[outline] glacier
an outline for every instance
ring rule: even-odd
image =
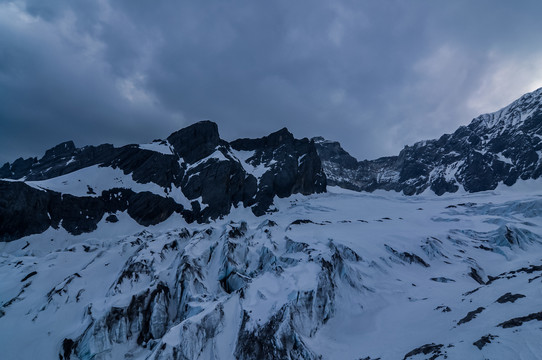
[[[93,233],[71,234],[61,227],[0,244],[0,347],[3,359],[15,359],[282,359],[539,359],[542,352],[541,296],[542,268],[542,181],[536,180],[519,181],[512,187],[501,184],[496,189],[474,193],[458,192],[437,196],[430,191],[413,197],[382,189],[369,194],[328,186],[328,193],[301,195],[273,199],[274,211],[258,217],[248,208],[232,208],[230,214],[204,223],[189,223],[177,212],[163,222],[148,226],[140,225],[125,212],[116,212],[117,222],[100,221]]]

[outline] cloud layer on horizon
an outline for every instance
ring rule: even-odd
[[[230,140],[240,137],[261,137],[286,125],[297,137],[321,136],[340,141],[347,150],[360,159],[396,154],[404,145],[453,131],[481,113],[495,111],[527,92],[542,86],[542,23],[538,20],[542,5],[539,1],[525,1],[518,4],[485,0],[474,3],[466,0],[449,2],[417,1],[281,1],[266,2],[213,0],[201,2],[123,0],[111,1],[16,0],[0,2],[0,162],[11,161],[20,156],[40,156],[44,150],[62,141],[73,139],[78,146],[108,142],[119,144],[152,141],[196,121],[209,119],[218,123],[223,138]]]

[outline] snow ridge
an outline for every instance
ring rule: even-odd
[[[524,95],[507,106],[493,113],[485,114],[481,115],[472,121],[475,123],[479,122],[485,127],[489,129],[493,128],[497,126],[501,129],[508,127],[512,127],[516,126],[532,116],[535,112],[540,111],[542,104],[542,87],[532,92]]]

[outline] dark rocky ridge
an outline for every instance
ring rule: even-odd
[[[328,185],[337,186],[358,191],[373,191],[379,189],[401,191],[407,195],[419,194],[429,188],[439,196],[447,192],[456,192],[462,186],[467,192],[474,192],[495,189],[500,182],[511,186],[519,179],[538,179],[542,174],[542,88],[520,98],[508,106],[494,113],[482,115],[476,118],[467,126],[462,126],[452,134],[446,134],[438,139],[419,142],[411,146],[406,146],[397,156],[385,157],[374,160],[357,161],[341,147],[338,142],[328,141],[322,138],[314,138],[328,181]]]
[[[209,121],[202,121],[173,133],[165,140],[157,140],[153,143],[171,151],[166,153],[134,145],[128,145],[118,148],[108,144],[78,148],[70,141],[58,145],[47,151],[42,158],[18,159],[12,163],[6,163],[0,169],[0,192],[0,241],[9,241],[32,234],[41,233],[50,227],[57,228],[61,226],[74,235],[92,231],[105,214],[126,211],[134,220],[145,226],[155,224],[165,220],[174,212],[180,213],[188,221],[205,222],[228,214],[233,206],[251,207],[255,215],[261,215],[270,210],[274,196],[287,197],[296,193],[307,195],[326,191],[326,180],[314,143],[307,139],[297,140],[286,128],[259,139],[242,139],[229,143],[220,139],[217,125]],[[113,186],[100,194],[95,193],[91,184],[87,184],[89,196],[77,196],[28,185],[25,181],[40,181],[72,173],[91,166],[107,167],[120,170],[139,184],[156,184],[164,190],[163,196],[148,191],[138,192],[117,186]],[[180,189],[190,204],[189,208],[177,203],[169,194],[174,189]],[[235,153],[252,156],[240,160]]]
[[[51,227],[57,229],[61,226],[70,233],[76,235],[96,230],[98,223],[106,213],[113,213],[119,211],[125,211],[140,224],[145,226],[154,225],[165,220],[174,212],[178,212],[190,217],[190,213],[183,211],[183,207],[172,200],[149,192],[142,192],[136,193],[129,189],[122,189],[114,188],[104,192],[98,197],[78,197],[68,194],[62,194],[52,191],[36,189],[21,182],[14,182],[0,181],[0,241],[9,241],[33,234],[41,233]]]
[[[326,179],[321,166],[321,162],[313,142],[305,138],[300,140],[294,138],[292,134],[285,128],[260,139],[241,139],[231,142],[231,148],[240,151],[253,151],[254,153],[246,162],[255,167],[267,164],[272,170],[263,174],[257,186],[254,211],[259,216],[272,204],[273,193],[282,198],[294,193],[299,193],[306,195],[325,191]]]

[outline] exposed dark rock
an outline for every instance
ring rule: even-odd
[[[63,356],[63,360],[70,360],[72,352],[74,346],[74,342],[72,339],[66,338],[63,341],[62,346]]]
[[[493,248],[488,247],[483,245],[482,243],[481,245],[477,246],[477,248],[487,251],[493,251]]]
[[[285,128],[280,130],[265,137],[257,139],[237,139],[230,144],[233,149],[240,151],[254,151],[254,155],[246,161],[254,167],[262,165],[268,166],[268,170],[263,174],[258,183],[257,192],[254,199],[255,203],[252,211],[257,215],[263,215],[269,208],[275,195],[282,198],[298,193],[305,195],[325,192],[326,180],[314,142],[304,139],[298,140]]]
[[[135,193],[130,197],[128,209],[127,210],[129,215],[140,224],[146,226],[155,225],[169,218],[173,212],[179,212],[183,209],[181,205],[177,204],[172,198],[165,198],[149,192],[142,192],[140,193]]]
[[[105,221],[111,223],[115,223],[119,221],[117,216],[113,214],[111,214],[106,217]]]
[[[472,344],[479,348],[479,350],[482,350],[483,347],[488,344],[492,342],[490,341],[493,340],[499,336],[489,334],[484,336],[483,336]]]
[[[306,219],[298,219],[294,221],[288,226],[288,228],[292,226],[293,225],[312,224],[315,224],[312,220]],[[319,225],[321,225],[320,223]]]
[[[180,166],[177,157],[173,155],[168,155],[148,150],[141,149],[136,145],[128,145],[115,150],[115,157],[107,161],[103,162],[100,166],[116,168],[120,168],[126,174],[131,174],[134,181],[145,184],[151,182],[159,185],[165,189],[171,189],[172,186],[179,187],[183,174],[183,170]]]
[[[57,158],[62,157],[62,158],[66,157],[71,156],[75,153],[76,149],[74,144],[73,141],[66,141],[46,151],[45,156],[41,159],[45,160]]]
[[[230,223],[230,229],[228,232],[228,237],[233,238],[238,238],[244,236],[247,230],[247,223],[243,221],[239,226],[231,225]]]
[[[218,132],[218,126],[214,123],[210,121],[201,121],[173,133],[167,138],[168,142],[172,145],[176,154],[185,161],[192,164],[212,154],[221,141]]]
[[[483,307],[478,307],[477,309],[469,312],[467,314],[465,317],[458,321],[457,325],[461,325],[465,323],[469,322],[472,320],[486,308]]]
[[[391,253],[401,260],[406,262],[410,264],[415,263],[416,263],[425,267],[430,267],[430,265],[425,262],[422,258],[415,254],[413,254],[406,252],[400,252],[385,244],[385,248]]]
[[[509,292],[508,292],[497,299],[496,302],[501,303],[501,304],[509,302],[513,303],[520,298],[524,298],[526,296],[522,294],[512,294]]]
[[[60,144],[47,151],[41,159],[18,159],[12,164],[6,164],[0,168],[0,176],[11,179],[43,180],[67,174],[91,166],[109,167],[121,170],[134,181],[142,184],[153,183],[164,189],[164,196],[148,192],[136,192],[126,188],[109,189],[98,195],[92,185],[86,184],[87,196],[76,196],[28,187],[24,182],[0,181],[0,241],[10,241],[31,234],[41,233],[51,226],[55,228],[61,226],[71,233],[76,235],[95,230],[98,223],[107,212],[126,211],[135,220],[144,226],[153,225],[165,220],[174,212],[180,213],[187,222],[204,222],[227,215],[233,206],[251,207],[256,216],[272,211],[273,197],[286,197],[298,193],[306,195],[325,191],[326,181],[314,143],[306,139],[297,140],[286,128],[259,139],[238,139],[230,144],[220,139],[217,125],[209,121],[202,121],[169,135],[168,141],[158,141],[163,147],[169,144],[174,154],[168,154],[133,145],[116,148],[108,144],[78,148],[71,141]],[[167,195],[180,189],[191,203],[191,208],[185,209]],[[235,151],[231,149],[251,151],[255,154],[245,163],[235,157]],[[261,166],[267,169],[259,180],[245,169]],[[111,215],[105,221],[114,221]]]
[[[51,178],[66,174],[86,167],[103,163],[109,161],[115,157],[117,152],[115,148],[110,144],[106,144],[98,146],[88,146],[78,149],[73,149],[73,142],[70,141],[59,145],[47,151],[45,155],[40,159],[32,158],[24,160],[21,158],[11,164],[7,163],[0,170],[0,176],[4,178],[13,179],[20,179],[24,177],[25,180],[42,180]]]
[[[482,278],[481,276],[476,269],[471,267],[471,270],[468,275],[472,278],[478,283],[482,285],[486,284],[486,283]]]
[[[61,222],[62,227],[72,234],[77,235],[94,231],[97,227],[98,222],[102,219],[105,211],[105,205],[102,199],[93,197],[77,197],[72,195],[66,194],[61,195],[55,192],[48,206],[48,210],[50,214],[53,227],[58,227]]]
[[[61,226],[69,232],[75,235],[93,231],[106,212],[127,211],[130,216],[140,224],[146,226],[156,224],[165,220],[175,211],[182,212],[182,206],[176,203],[170,198],[165,198],[149,192],[135,193],[131,190],[123,189],[114,189],[105,192],[99,197],[78,197],[67,194],[62,195],[56,192],[35,189],[21,182],[14,182],[0,181],[0,241],[10,241],[24,236],[43,232],[51,226],[56,228]]]
[[[442,305],[437,307],[433,310],[440,310],[442,312],[451,312],[451,308],[447,306]]]
[[[533,313],[526,316],[514,318],[497,325],[503,328],[508,328],[517,327],[521,326],[525,322],[536,320],[538,321],[542,321],[542,312],[537,312],[539,313]]]
[[[21,278],[21,282],[23,282],[27,280],[33,276],[35,276],[37,273],[37,271],[33,271],[28,274],[22,279]]]
[[[318,152],[322,159],[338,164],[343,169],[354,169],[358,166],[358,161],[341,147],[340,143],[326,140],[322,137],[316,137],[312,139],[317,145]]]
[[[26,175],[32,167],[37,161],[37,158],[29,158],[27,159],[19,158],[12,163],[5,163],[0,169],[0,178],[13,179],[19,179]]]
[[[519,272],[523,272],[529,274],[530,274],[536,271],[542,271],[542,265],[531,265],[527,268],[528,267],[525,267],[515,270],[509,272],[506,274],[514,274]]]
[[[430,344],[426,344],[411,351],[406,354],[403,359],[404,360],[409,359],[407,358],[422,354],[425,355],[433,355],[428,359],[432,360],[436,360],[439,356],[443,355],[442,350],[444,346],[443,344],[436,344],[432,343]]]
[[[455,280],[449,278],[443,277],[434,277],[430,279],[432,280],[432,281],[444,283],[453,282],[455,282]]]
[[[256,189],[253,185],[256,183],[256,179],[251,175],[247,176],[241,164],[231,158],[229,159],[224,156],[225,160],[220,160],[215,158],[211,158],[187,170],[183,178],[181,185],[184,193],[188,199],[193,199],[202,198],[202,203],[210,205],[200,211],[196,209],[195,213],[199,221],[203,221],[209,218],[214,219],[229,213],[232,205],[236,205],[241,201],[245,206],[249,206],[254,203],[253,198],[256,193]],[[223,148],[222,151],[227,152]]]
[[[42,232],[51,226],[51,219],[48,212],[53,197],[58,196],[46,191],[42,191],[31,187],[21,182],[16,182],[0,181],[0,241],[11,241],[25,236]]]
[[[477,287],[479,288],[476,288],[470,291],[466,292],[461,295],[465,296],[468,296],[478,291],[478,289],[479,291],[481,287]]]

